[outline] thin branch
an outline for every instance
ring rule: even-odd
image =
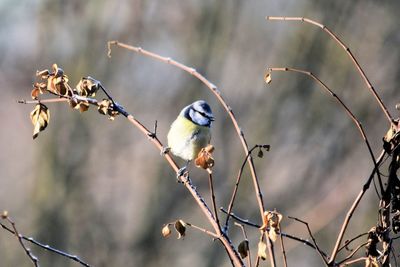
[[[237,178],[233,192],[231,198],[230,202],[228,206],[228,210],[224,228],[223,228],[226,233],[228,231],[228,227],[230,216],[236,196],[238,190],[239,184],[241,180],[242,174],[248,158],[251,154],[253,150],[259,147],[258,145],[254,145],[249,151],[244,160],[238,173]]]
[[[374,154],[371,147],[368,139],[361,123],[351,111],[337,95],[323,82],[316,76],[311,72],[299,69],[293,68],[288,68],[268,68],[268,72],[277,71],[285,71],[300,73],[306,75],[310,77],[315,81],[326,91],[333,97],[336,101],[346,112],[360,132],[361,136],[365,143],[367,147],[375,168],[378,168]],[[384,191],[382,182],[379,171],[377,172],[379,184],[380,185],[381,193]]]
[[[247,234],[243,225],[236,222],[235,221],[235,225],[241,228],[244,238],[245,241],[249,242],[248,239]],[[250,267],[252,266],[251,261],[251,253],[249,247],[248,248],[248,256],[247,254],[248,266]]]
[[[349,240],[346,240],[344,245],[338,249],[338,253],[339,252],[345,248],[347,248],[351,243],[359,238],[364,236],[369,234],[367,233],[367,231],[366,233],[363,233],[356,236]]]
[[[118,41],[108,41],[108,56],[111,57],[111,46],[113,45],[121,47],[126,49],[149,57],[174,66],[182,70],[187,72],[192,75],[206,85],[216,97],[222,105],[228,114],[239,137],[246,155],[249,154],[249,149],[243,132],[240,127],[234,114],[230,106],[226,102],[222,96],[220,91],[218,91],[216,86],[209,81],[202,75],[193,68],[187,66],[168,57],[164,57],[141,48],[142,47],[136,47],[125,44]],[[249,164],[252,177],[260,214],[260,218],[262,218],[265,209],[263,199],[252,156],[249,156],[247,159]]]
[[[362,244],[361,244],[354,249],[347,257],[338,263],[339,265],[345,262],[353,257],[357,252],[358,251],[363,247],[367,245],[370,242],[366,242]]]
[[[191,227],[195,229],[205,233],[211,236],[215,239],[220,239],[220,236],[215,233],[198,226],[195,225],[187,222],[185,220],[186,225]],[[171,224],[173,224],[172,222]]]
[[[311,248],[316,250],[316,248],[314,245],[314,244],[307,240],[282,232],[279,232],[279,234],[286,238],[299,242]],[[260,225],[259,225],[246,219],[244,219],[237,215],[233,213],[231,213],[230,216],[237,221],[245,225],[247,225],[258,229],[262,226]],[[225,209],[221,208],[220,207],[220,211],[226,214],[227,214],[227,211]],[[328,255],[323,251],[321,251],[325,258]],[[268,227],[267,230],[269,230]]]
[[[338,252],[339,248],[345,232],[355,210],[358,206],[362,198],[367,190],[368,190],[372,180],[375,174],[378,170],[375,166],[374,168],[365,184],[364,184],[362,189],[357,196],[352,205],[348,211],[337,238],[336,243],[332,252],[329,264],[332,264],[334,261]],[[381,153],[377,160],[377,165],[379,166],[384,157],[385,153],[384,149]]]
[[[298,218],[289,216],[288,218],[293,219],[299,222],[304,224],[305,225],[312,240],[316,249],[324,262],[328,267],[328,262],[324,255],[317,244],[315,239],[312,233],[308,223]]]
[[[283,258],[284,266],[287,267],[288,267],[287,262],[286,254],[283,238],[283,236],[281,232],[281,223],[279,222],[278,224],[280,240],[282,254]]]
[[[208,206],[193,184],[187,173],[186,177],[185,175],[180,176],[179,178],[195,200],[203,213],[206,217],[220,238],[219,239],[225,248],[227,252],[229,257],[235,266],[244,266],[244,265],[239,255],[228,236],[224,235],[221,231],[220,226],[217,222]],[[113,102],[113,109],[127,118],[129,122],[133,124],[137,128],[155,145],[160,152],[164,152],[164,148],[161,142],[156,135],[149,130],[138,120],[134,116],[130,114],[120,105],[116,102]],[[96,99],[73,95],[72,97],[68,96],[64,96],[60,95],[60,97],[68,99],[72,99],[72,98],[78,102],[83,101],[93,105],[98,105],[98,101]],[[169,164],[173,170],[177,173],[179,169],[177,164],[172,157],[169,152],[167,153],[162,153],[162,154]],[[106,92],[106,90],[103,86],[103,91]],[[112,98],[109,96],[111,101]]]
[[[212,206],[214,211],[214,214],[216,221],[220,229],[220,223],[217,209],[216,205],[215,190],[214,192],[213,179],[212,173],[210,170],[208,173],[209,181],[209,185],[211,197]]]
[[[365,261],[369,258],[365,257],[361,257],[344,263],[340,266],[347,266],[361,261]]]
[[[92,267],[89,264],[81,260],[78,256],[69,254],[60,250],[54,248],[48,245],[43,244],[37,241],[31,237],[27,237],[23,235],[20,234],[22,239],[32,243],[33,244],[43,249],[59,255],[70,259],[86,267]],[[0,226],[4,229],[12,234],[15,234],[15,232],[11,229],[1,223],[0,222]]]
[[[20,234],[19,233],[16,227],[15,223],[10,217],[3,213],[1,216],[1,218],[9,222],[11,225],[13,229],[12,233],[16,236],[18,241],[25,252],[35,267],[39,267],[38,258],[34,255],[33,254],[30,249],[26,247],[23,241],[22,235]]]
[[[27,100],[21,99],[23,100],[18,100],[17,103],[22,104],[34,104],[47,103],[51,103],[66,102],[70,99],[67,98],[49,98],[51,99],[35,100]]]
[[[329,29],[324,25],[313,20],[307,18],[301,17],[275,17],[267,16],[266,18],[267,20],[290,21],[298,21],[305,22],[311,24],[320,28],[324,31],[339,44],[340,47],[345,51],[352,61],[365,83],[367,87],[367,89],[371,92],[383,111],[387,118],[390,124],[394,124],[393,118],[390,114],[383,102],[379,96],[371,83],[367,77],[364,71],[349,48]]]

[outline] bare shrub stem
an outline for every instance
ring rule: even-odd
[[[389,112],[373,86],[366,75],[364,71],[351,51],[349,47],[348,47],[329,29],[324,25],[320,23],[310,19],[302,17],[281,17],[267,16],[266,18],[267,20],[284,21],[296,21],[305,22],[320,28],[328,34],[347,54],[350,58],[366,85],[367,89],[371,92],[386,116],[390,124],[394,124],[393,118]]]

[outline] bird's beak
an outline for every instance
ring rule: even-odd
[[[209,117],[210,121],[215,121],[215,118],[212,116]]]

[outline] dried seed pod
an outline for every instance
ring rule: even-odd
[[[169,227],[169,224],[166,224],[162,229],[162,233],[163,237],[168,237],[171,233],[171,231]]]
[[[249,248],[249,242],[248,240],[244,240],[239,244],[238,248],[238,252],[240,253],[242,259],[247,257],[248,256]]]
[[[185,235],[186,228],[186,224],[185,222],[181,220],[177,220],[174,225],[175,228],[178,234],[178,239],[180,239],[184,237]]]

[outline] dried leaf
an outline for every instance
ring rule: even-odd
[[[264,211],[263,216],[263,224],[260,228],[260,230],[265,231],[269,230],[268,231],[268,236],[274,243],[277,239],[278,233],[280,229],[280,223],[283,217],[281,214],[275,211]]]
[[[275,211],[269,211],[267,215],[267,217],[270,227],[275,228],[279,230],[279,225],[283,217],[282,214],[279,213]]]
[[[1,214],[1,216],[0,214],[1,219],[7,219],[8,217],[8,211],[4,210]]]
[[[267,71],[264,76],[264,81],[268,84],[270,84],[272,80],[271,76],[271,72],[269,71]]]
[[[31,92],[31,95],[32,99],[37,99],[40,93],[41,93],[39,89],[38,88],[34,88]]]
[[[368,257],[365,261],[365,267],[379,267],[379,265],[377,261],[376,257]]]
[[[277,233],[275,228],[271,228],[268,232],[268,235],[272,242],[275,242],[277,239],[278,234]]]
[[[177,220],[174,225],[176,230],[178,234],[178,239],[180,239],[184,237],[185,235],[186,228],[186,224],[185,222],[181,220]]]
[[[98,103],[98,110],[100,114],[105,115],[109,115],[109,119],[113,121],[118,114],[119,116],[119,112],[114,110],[112,101],[108,99],[103,99],[102,101]]]
[[[171,233],[171,231],[169,227],[169,224],[165,225],[162,229],[162,233],[163,237],[168,237]]]
[[[103,115],[107,115],[108,113],[108,108],[109,110],[110,106],[112,103],[111,101],[107,99],[104,99],[100,102],[98,102],[98,109],[99,113]]]
[[[48,75],[47,80],[47,90],[54,93],[65,96],[67,95],[71,95],[71,89],[69,85],[68,84],[68,78],[65,74],[64,76],[64,71],[60,68],[58,68],[57,64],[53,64],[52,68],[53,72]]]
[[[195,159],[195,163],[196,167],[202,168],[205,169],[211,169],[214,165],[215,163],[214,158],[213,158],[211,153],[214,151],[214,147],[212,145],[208,145],[207,147],[201,149],[201,150],[198,154],[197,158]]]
[[[266,260],[267,256],[267,244],[265,242],[261,241],[258,244],[258,254],[257,254],[262,260]]]
[[[82,101],[77,105],[79,106],[79,110],[81,113],[87,111],[89,108],[89,103],[86,101]]]
[[[248,256],[249,248],[249,242],[248,240],[244,240],[239,244],[238,248],[238,252],[240,253],[242,259],[247,257]]]
[[[38,136],[39,132],[43,131],[47,126],[49,122],[50,118],[50,113],[48,109],[45,105],[41,104],[37,104],[34,109],[30,114],[30,116],[33,126],[34,124],[33,139],[34,139]]]
[[[47,79],[48,78],[50,74],[49,70],[45,69],[46,70],[38,71],[36,72],[36,76],[40,77],[39,76],[43,79]]]
[[[100,86],[100,82],[90,77],[83,77],[79,82],[76,87],[76,89],[77,93],[81,96],[85,96],[94,97],[97,91],[99,90]]]
[[[263,152],[260,148],[260,150],[259,150],[257,155],[259,158],[263,158],[264,153]]]

